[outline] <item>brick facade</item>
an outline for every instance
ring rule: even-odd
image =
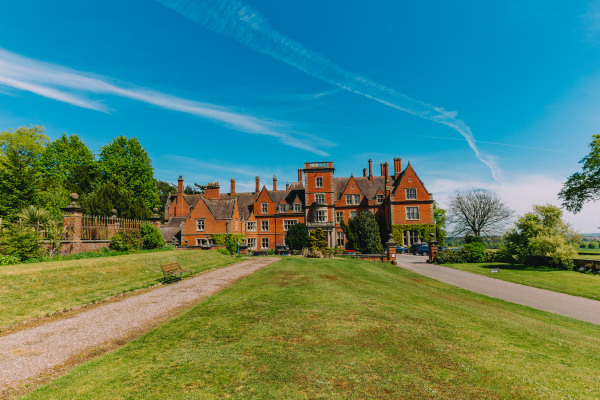
[[[363,176],[335,177],[335,170],[332,162],[305,163],[304,168],[298,170],[298,181],[286,186],[284,190],[278,190],[276,176],[273,177],[273,187],[271,191],[264,186],[260,190],[260,178],[256,177],[255,192],[241,193],[235,191],[235,180],[231,179],[230,193],[220,193],[219,183],[209,183],[203,195],[184,195],[183,190],[183,177],[178,178],[178,193],[170,195],[165,206],[165,218],[173,225],[181,219],[180,245],[210,247],[214,242],[212,235],[229,233],[245,235],[249,250],[260,250],[273,249],[277,246],[284,245],[287,228],[295,223],[305,223],[310,231],[319,227],[325,231],[330,248],[346,242],[340,225],[341,217],[347,223],[350,218],[364,211],[373,212],[377,219],[389,228],[393,225],[410,225],[433,224],[433,196],[427,190],[410,164],[402,171],[400,158],[394,158],[394,174],[390,173],[388,162],[380,164],[381,175],[373,176],[371,159],[368,168],[363,169]],[[421,238],[407,234],[404,245],[408,245]],[[170,242],[174,238],[165,238]]]

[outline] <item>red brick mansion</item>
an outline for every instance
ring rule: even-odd
[[[401,158],[394,158],[394,174],[390,174],[388,163],[381,163],[380,176],[373,176],[371,159],[360,177],[335,177],[333,162],[321,162],[305,163],[303,169],[298,169],[298,181],[279,189],[274,175],[272,190],[260,186],[259,176],[255,177],[255,192],[236,193],[235,179],[231,179],[230,193],[221,193],[219,183],[208,183],[204,194],[187,195],[183,193],[183,177],[178,179],[178,193],[170,195],[165,206],[165,219],[168,220],[165,231],[167,239],[189,246],[205,246],[213,243],[212,235],[230,233],[244,234],[250,250],[274,249],[278,245],[283,245],[287,229],[297,223],[305,223],[309,231],[321,227],[326,233],[330,247],[344,247],[346,242],[340,223],[344,222],[364,211],[370,211],[391,230],[395,227],[402,227],[396,237],[406,245],[428,238],[419,237],[419,226],[433,225],[433,196],[427,190],[410,164],[402,171]]]

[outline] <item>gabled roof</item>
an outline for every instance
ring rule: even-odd
[[[339,201],[347,186],[350,179],[349,177],[334,177],[333,179],[334,195],[334,201]]]
[[[429,194],[431,195],[431,194],[426,188],[423,182],[419,177],[417,173],[416,173],[409,162],[405,170],[400,174],[398,178],[394,183],[394,187],[392,191],[392,195],[396,193],[398,187],[404,176],[406,172],[409,168],[413,172],[415,176],[422,186],[425,191]]]
[[[233,199],[224,200],[222,199],[213,199],[209,200],[204,198],[202,199],[210,211],[216,219],[221,220],[229,219],[233,218],[235,204],[237,200]]]
[[[177,235],[181,232],[182,226],[187,217],[170,217],[166,225],[160,228],[164,238],[168,243],[172,242],[174,238],[177,238]]]

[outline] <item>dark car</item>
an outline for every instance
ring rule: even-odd
[[[429,254],[429,247],[426,243],[425,245],[421,245],[417,251],[417,253],[415,254],[426,256]]]
[[[411,246],[409,251],[416,256],[421,246],[427,246],[427,243],[421,242],[419,243],[415,243],[412,245]]]
[[[266,251],[254,251],[253,256],[265,256],[267,255]]]
[[[354,250],[345,250],[344,253],[346,255],[356,255],[356,251]]]
[[[291,254],[291,250],[288,249],[287,246],[276,246],[275,254],[277,255],[281,255],[290,256]]]
[[[401,254],[403,254],[409,251],[408,250],[406,247],[402,246],[396,246],[396,253]]]

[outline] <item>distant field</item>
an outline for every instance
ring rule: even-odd
[[[557,268],[543,267],[530,267],[519,265],[500,263],[471,263],[467,264],[447,264],[446,266],[507,281],[535,287],[588,298],[595,300],[600,300],[600,275],[585,274],[579,272],[563,270]],[[490,272],[490,267],[499,267],[501,272],[492,274]]]
[[[75,368],[67,375],[31,393],[28,399],[90,399],[113,398],[174,399],[493,399],[597,399],[600,385],[600,327],[482,296],[423,277],[391,265],[344,259],[320,260],[287,257],[212,297],[181,316],[123,347],[100,358]]]
[[[151,286],[159,283],[162,276],[160,265],[174,262],[178,262],[187,269],[192,269],[195,273],[232,263],[237,259],[214,252],[189,251],[165,251],[161,252],[133,254],[111,257],[0,266],[0,328],[4,327],[36,317],[49,315],[130,291]]]

